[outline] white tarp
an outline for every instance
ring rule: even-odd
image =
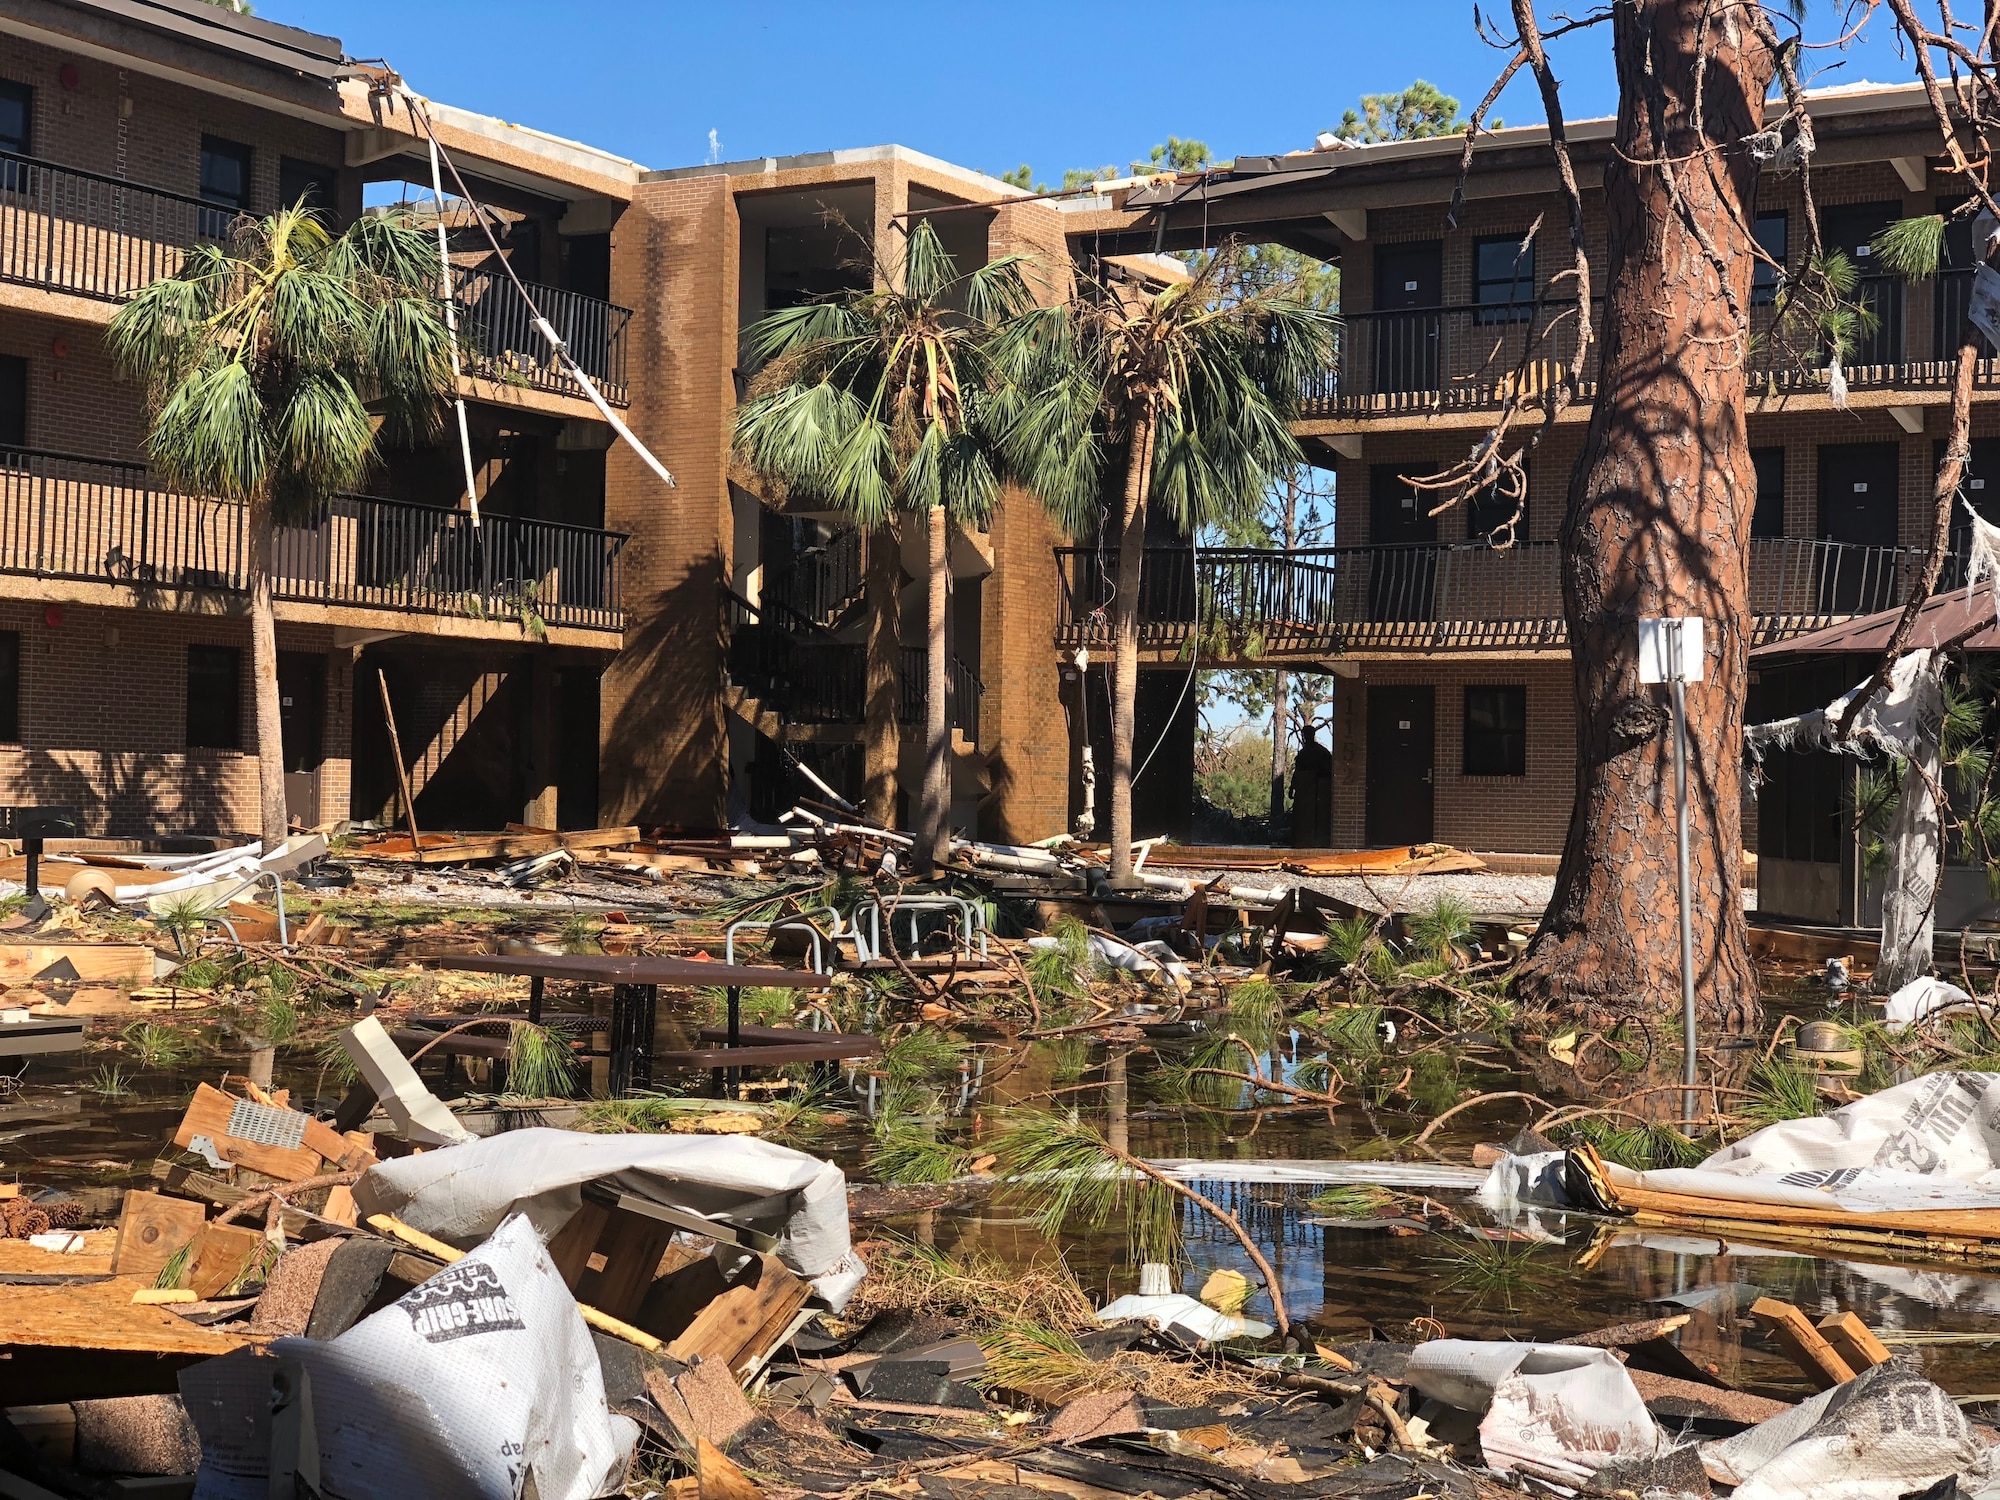
[[[1920,976],[1896,990],[1885,1003],[1884,1018],[1886,1030],[1900,1032],[1933,1016],[1953,1011],[1983,1008],[1986,1002],[1978,1001],[1958,986],[1931,976]]]
[[[845,1176],[837,1166],[807,1154],[747,1136],[595,1135],[535,1127],[382,1163],[368,1170],[352,1190],[363,1215],[389,1213],[429,1235],[460,1246],[478,1243],[512,1213],[523,1213],[545,1242],[582,1206],[581,1185],[601,1178],[623,1192],[776,1236],[775,1254],[838,1311],[866,1272],[850,1243]]]
[[[1444,1339],[1419,1345],[1409,1356],[1406,1380],[1425,1396],[1481,1416],[1480,1445],[1488,1466],[1575,1487],[1612,1462],[1642,1462],[1659,1457],[1672,1446],[1659,1430],[1624,1367],[1610,1351],[1579,1346]]]
[[[1712,1155],[1695,1168],[1630,1173],[1614,1168],[1613,1181],[1655,1190],[1861,1212],[2000,1208],[2000,1073],[1947,1072],[1928,1075],[1857,1101],[1827,1115],[1773,1124]]]
[[[346,1500],[393,1500],[412,1495],[465,1497],[469,1500],[581,1500],[618,1491],[638,1435],[637,1424],[608,1410],[596,1349],[571,1295],[525,1217],[513,1217],[476,1250],[330,1342],[291,1338],[274,1341],[269,1357],[250,1350],[190,1367],[180,1377],[185,1404],[202,1440],[196,1500],[264,1499],[270,1460],[272,1371],[282,1361],[295,1361],[307,1377],[318,1462],[318,1492]]]
[[[1129,1294],[1112,1301],[1094,1315],[1098,1324],[1107,1326],[1126,1321],[1144,1322],[1157,1329],[1179,1328],[1203,1342],[1217,1342],[1237,1338],[1262,1339],[1276,1331],[1272,1325],[1215,1310],[1185,1294],[1171,1292],[1157,1295]]]
[[[1952,1475],[1961,1478],[1960,1493],[1977,1493],[1990,1472],[1987,1450],[1950,1396],[1898,1360],[1881,1365],[1730,1438],[1703,1444],[1701,1457],[1711,1480],[1736,1486],[1732,1500],[1888,1500],[1924,1490]]]

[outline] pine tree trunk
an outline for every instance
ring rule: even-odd
[[[1668,689],[1637,681],[1636,626],[1641,617],[1698,616],[1705,621],[1705,680],[1687,687],[1693,928],[1698,1009],[1706,1023],[1742,1030],[1757,1022],[1758,1003],[1741,902],[1740,765],[1748,638],[1746,558],[1755,486],[1745,426],[1746,330],[1732,314],[1715,266],[1694,228],[1706,230],[1738,307],[1748,313],[1752,261],[1745,245],[1758,165],[1736,142],[1759,129],[1776,59],[1758,38],[1744,0],[1627,0],[1612,10],[1620,102],[1615,151],[1604,169],[1609,259],[1598,394],[1571,486],[1561,537],[1565,614],[1571,643],[1577,728],[1576,797],[1553,902],[1513,985],[1517,998],[1580,1015],[1678,1017],[1680,976],[1672,736]],[[1703,31],[1710,58],[1699,88],[1705,120],[1692,119]],[[1673,203],[1666,172],[1645,163],[1665,155],[1684,202]]]
[[[946,623],[950,578],[947,514],[941,505],[929,511],[929,554],[927,612],[927,675],[923,817],[920,824],[918,852],[936,870],[941,870],[948,859],[950,824],[950,729],[948,709],[948,661]]]
[[[1140,598],[1153,436],[1150,416],[1134,420],[1129,449],[1113,609],[1114,653],[1109,880],[1115,887],[1133,884],[1133,830],[1131,794],[1133,781]]]
[[[260,833],[267,846],[274,846],[286,837],[287,825],[281,707],[271,583],[274,552],[274,527],[270,502],[263,499],[252,501],[248,508],[249,550],[249,582],[254,717],[258,772]]]
[[[863,538],[865,604],[867,613],[863,813],[881,827],[895,827],[900,737],[899,708],[901,550],[893,522],[871,530]]]

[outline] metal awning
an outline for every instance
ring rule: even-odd
[[[1996,625],[1994,584],[1988,583],[1970,592],[1959,586],[1926,599],[1908,644],[1910,649],[1943,648],[2000,652],[2000,625]],[[1753,663],[1762,664],[1796,656],[1879,653],[1886,648],[1903,611],[1900,606],[1755,648],[1750,654]]]
[[[341,40],[240,13],[200,0],[28,0],[28,4],[9,7],[20,19],[58,31],[75,30],[81,39],[110,42],[111,36],[98,30],[104,26],[136,28],[248,63],[275,68],[331,86],[348,68]],[[65,11],[83,25],[64,26],[60,18]]]

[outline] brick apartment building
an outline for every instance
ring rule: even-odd
[[[1566,829],[1575,774],[1571,687],[1556,554],[1558,529],[1594,392],[1566,410],[1529,462],[1529,494],[1518,546],[1495,551],[1486,535],[1503,516],[1481,504],[1433,516],[1404,476],[1435,472],[1461,457],[1490,423],[1525,344],[1535,297],[1571,259],[1545,128],[1501,130],[1478,144],[1459,226],[1444,224],[1463,141],[1421,140],[1248,159],[1205,181],[1143,185],[1069,221],[1078,255],[1213,244],[1225,236],[1287,245],[1341,266],[1343,324],[1338,362],[1308,395],[1297,430],[1313,460],[1337,474],[1335,546],[1292,556],[1208,554],[1198,585],[1156,588],[1147,596],[1149,661],[1168,682],[1183,674],[1186,641],[1221,639],[1216,665],[1245,664],[1228,643],[1255,631],[1260,661],[1335,675],[1331,826],[1296,832],[1299,842],[1356,848],[1435,839],[1474,849],[1559,852]],[[1902,602],[1927,540],[1952,353],[1970,283],[1969,230],[1955,231],[1949,270],[1923,285],[1872,274],[1869,239],[1887,223],[1959,202],[1918,88],[1870,86],[1816,95],[1814,185],[1824,240],[1855,259],[1875,325],[1849,361],[1847,408],[1833,407],[1824,370],[1787,368],[1775,352],[1753,349],[1749,427],[1759,479],[1749,580],[1756,646]],[[1775,910],[1824,905],[1802,892],[1841,857],[1838,801],[1821,770],[1779,757],[1745,834],[1762,852],[1763,904]],[[1597,288],[1605,284],[1602,172],[1613,133],[1608,119],[1571,125]],[[2000,371],[1982,368],[1968,497],[1984,511],[2000,497]],[[1797,266],[1803,235],[1798,181],[1765,172],[1754,231],[1775,257]],[[1072,581],[1058,642],[1101,640]],[[1796,703],[1776,701],[1763,683],[1752,716],[1825,703],[1817,679]],[[1571,354],[1565,328],[1526,378],[1539,385]],[[1162,542],[1148,569],[1188,572],[1188,544]],[[1759,273],[1752,326],[1771,322],[1771,278]],[[1521,238],[1539,217],[1543,234],[1517,265]]]
[[[501,252],[596,383],[679,480],[669,491],[624,446],[547,353],[464,204],[447,204],[456,307],[473,352],[464,384],[484,526],[471,529],[456,444],[398,454],[314,527],[280,529],[277,608],[290,814],[306,826],[395,814],[399,793],[382,703],[385,682],[424,829],[630,820],[698,827],[788,806],[801,758],[848,791],[861,786],[865,552],[903,603],[901,720],[922,722],[922,537],[865,541],[826,513],[768,503],[728,462],[741,330],[770,307],[867,279],[917,213],[930,213],[963,266],[1020,249],[1057,296],[1069,264],[1058,211],[1041,202],[966,208],[1024,195],[1002,183],[896,147],[660,172],[537,131],[433,104],[432,121],[501,238]],[[190,0],[14,0],[0,16],[0,806],[68,805],[100,833],[239,832],[255,828],[256,767],[239,508],[169,491],[144,466],[142,390],[114,377],[102,333],[122,302],[232,220],[311,196],[338,228],[383,201],[428,205],[427,150],[406,110],[371,92],[338,41]],[[952,534],[954,809],[960,825],[1039,838],[1065,823],[1069,758],[1049,634],[1056,540],[1033,503],[1009,494],[987,532]],[[916,784],[916,740],[906,727],[898,770]]]
[[[144,466],[142,389],[113,375],[102,334],[123,300],[244,212],[260,215],[309,195],[339,225],[362,212],[368,183],[428,180],[424,146],[405,111],[387,112],[346,66],[339,42],[198,3],[21,0],[0,17],[0,806],[71,805],[99,833],[236,832],[256,828],[256,776],[240,508],[167,490]],[[457,448],[392,455],[361,495],[340,498],[318,526],[280,529],[276,589],[290,814],[308,826],[385,812],[395,796],[379,683],[386,679],[424,823],[595,821],[596,679],[620,641],[619,537],[603,528],[606,423],[538,349],[518,296],[463,233],[454,238],[455,296],[473,348],[464,389],[486,524],[470,529]],[[627,313],[609,302],[610,231],[630,196],[637,168],[607,154],[438,106],[437,131],[502,223],[503,252],[613,400],[625,402]]]

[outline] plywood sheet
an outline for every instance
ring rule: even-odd
[[[0,1291],[0,1347],[166,1354],[217,1355],[241,1346],[245,1340],[189,1322],[160,1307],[132,1304],[133,1283],[122,1279],[68,1286],[10,1287]]]
[[[30,980],[66,958],[82,983],[149,985],[154,976],[153,949],[137,944],[83,943],[31,944],[0,943],[0,981],[15,983]]]

